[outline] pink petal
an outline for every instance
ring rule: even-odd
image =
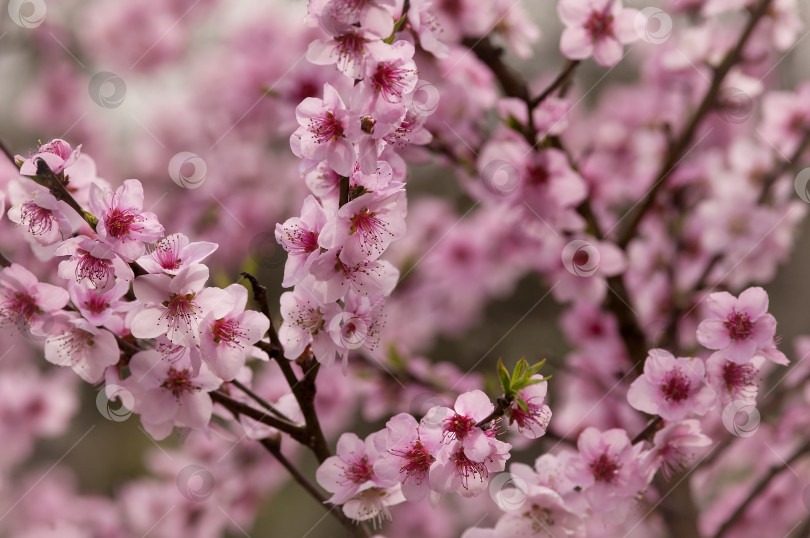
[[[740,294],[736,304],[736,308],[737,312],[749,314],[750,319],[755,320],[767,312],[769,304],[768,294],[760,287],[752,287],[745,290]]]
[[[475,390],[459,395],[455,402],[454,407],[455,411],[461,415],[473,418],[477,422],[487,417],[494,410],[494,406],[488,396],[482,390]]]
[[[724,322],[716,319],[709,319],[701,322],[698,327],[696,335],[699,343],[706,348],[715,350],[722,349],[729,345],[731,341],[728,329],[725,327]]]

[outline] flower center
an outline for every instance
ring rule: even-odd
[[[343,127],[342,122],[338,120],[332,112],[326,112],[323,116],[310,119],[310,129],[313,133],[318,143],[331,142],[336,140],[343,136]]]
[[[547,184],[550,177],[548,170],[543,166],[538,165],[536,166],[529,166],[527,172],[528,170],[528,179],[530,184],[535,187],[541,186]]]
[[[598,459],[590,463],[590,468],[596,481],[600,481],[609,483],[613,483],[617,477],[621,466],[616,463],[615,459],[611,458],[604,452]]]
[[[105,220],[105,226],[110,236],[116,239],[121,239],[132,231],[132,225],[138,220],[138,216],[133,210],[129,209],[123,211],[115,207],[107,216]]]
[[[661,390],[665,397],[665,400],[670,401],[679,402],[688,398],[690,390],[691,381],[683,375],[680,369],[675,368],[666,373],[664,382],[661,385]]]
[[[8,300],[0,306],[0,318],[6,319],[13,324],[19,326],[26,325],[32,318],[39,309],[34,298],[26,293],[17,292]]]
[[[211,329],[214,342],[217,343],[224,342],[233,347],[243,347],[239,341],[247,336],[241,329],[239,323],[235,321],[226,319],[220,319],[215,321],[211,325]]]
[[[28,225],[29,232],[33,235],[42,235],[48,232],[52,229],[55,219],[51,211],[41,207],[32,201],[28,201],[23,204],[21,208],[21,224]]]
[[[400,102],[405,88],[403,81],[407,72],[406,70],[397,68],[389,63],[380,63],[372,78],[372,83],[376,90],[380,92],[382,96],[387,102],[394,103]]]
[[[84,309],[94,314],[98,314],[110,307],[110,303],[107,302],[105,296],[102,294],[92,293],[87,296],[87,300],[83,301]]]
[[[92,282],[97,287],[103,287],[107,282],[110,277],[110,269],[113,267],[111,261],[94,257],[85,251],[79,250],[81,256],[78,261],[75,272],[77,283],[86,278]]]
[[[753,328],[753,323],[747,314],[741,313],[735,311],[729,315],[724,325],[728,329],[730,338],[733,340],[743,340],[747,338],[751,335]]]
[[[468,436],[470,432],[475,426],[475,421],[471,418],[463,415],[455,414],[454,416],[445,420],[444,433],[446,437],[448,435],[454,438],[462,441]]]
[[[358,484],[364,483],[372,478],[372,467],[369,463],[367,457],[364,457],[345,468],[344,476],[351,482]]]
[[[450,459],[456,467],[457,471],[461,477],[463,487],[468,489],[469,480],[477,475],[482,482],[488,477],[488,470],[483,462],[476,462],[469,459],[464,453],[463,449],[459,449]]]
[[[612,27],[614,18],[611,14],[604,12],[593,12],[585,25],[586,31],[594,42],[603,38],[612,36],[613,34]]]
[[[737,364],[730,361],[727,361],[723,369],[723,379],[726,385],[728,391],[732,391],[736,389],[748,387],[755,384],[755,377],[757,372],[754,366],[750,364]]]
[[[401,457],[405,460],[401,466],[400,473],[406,473],[406,478],[415,477],[416,483],[420,483],[429,471],[430,465],[436,460],[422,444],[420,440],[416,440],[408,451],[392,451],[392,453]]]
[[[163,269],[170,270],[176,270],[180,268],[181,264],[181,260],[179,256],[179,240],[177,236],[173,235],[159,240],[155,245],[154,257]]]
[[[163,383],[159,386],[164,389],[170,391],[175,398],[179,399],[184,393],[199,390],[200,387],[193,385],[191,371],[188,369],[179,370],[172,366],[167,370],[167,376]]]

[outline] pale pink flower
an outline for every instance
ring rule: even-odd
[[[130,282],[134,277],[132,269],[106,244],[86,236],[78,236],[63,241],[56,249],[54,253],[57,257],[69,255],[70,259],[60,262],[58,268],[59,277],[79,284],[84,283],[91,289],[99,293],[109,291],[117,281]]]
[[[282,284],[283,288],[296,285],[308,275],[310,267],[319,254],[319,235],[327,220],[327,214],[321,205],[314,196],[309,195],[304,201],[301,211],[300,217],[293,217],[287,220],[282,224],[276,223],[275,238],[288,254]]]
[[[599,65],[611,67],[622,59],[623,46],[638,39],[634,27],[635,19],[639,14],[638,10],[623,8],[621,0],[560,0],[557,9],[558,14],[566,27],[562,35],[560,45],[561,52],[570,59],[581,60],[593,56]]]
[[[102,380],[106,368],[115,364],[119,361],[119,349],[114,335],[107,330],[98,328],[77,314],[70,312],[56,314],[54,321],[55,325],[53,329],[49,331],[50,335],[45,342],[44,349],[46,360],[56,365],[69,367],[86,382],[95,384]]]
[[[325,160],[339,175],[348,176],[355,162],[355,149],[346,136],[348,112],[337,90],[331,84],[324,84],[323,99],[308,97],[296,107],[296,117],[300,126],[290,138],[291,147],[296,156],[303,158],[300,172],[305,173],[313,168],[321,161]]]
[[[328,365],[334,362],[337,350],[336,346],[329,333],[327,323],[340,313],[340,308],[337,304],[332,302],[326,303],[318,300],[311,290],[312,282],[311,276],[300,283],[290,292],[283,293],[280,298],[280,305],[283,322],[278,332],[284,351],[285,357],[292,360],[298,358],[305,350],[307,346],[312,346],[312,350],[319,362]]]
[[[399,272],[391,263],[384,260],[368,261],[362,261],[355,264],[346,264],[340,259],[341,249],[337,248],[321,254],[312,264],[311,271],[316,280],[313,284],[313,291],[320,300],[326,303],[332,302],[344,297],[351,290],[361,295],[376,296],[388,296],[393,290],[399,278]]]
[[[356,25],[382,38],[387,38],[393,31],[394,22],[393,9],[397,3],[393,0],[325,0],[316,1],[309,4],[309,14],[318,17],[320,28],[333,35],[336,31],[344,30]]]
[[[369,297],[349,292],[344,299],[344,305],[343,312],[327,322],[326,328],[338,349],[338,354],[342,359],[344,372],[346,371],[349,351],[363,348],[371,352],[376,351],[380,341],[380,334],[383,324],[382,311],[384,300],[378,297]]]
[[[129,363],[131,375],[123,382],[126,388],[132,392],[134,400],[134,412],[140,414],[143,426],[154,439],[161,440],[168,436],[175,425],[198,429],[206,427],[211,417],[213,406],[209,392],[219,387],[222,381],[208,371],[206,366],[202,365],[198,374],[194,375],[188,350],[184,350],[178,355],[170,358],[153,349],[134,354]]]
[[[353,498],[345,502],[343,506],[343,511],[346,516],[357,522],[372,520],[375,527],[379,526],[384,521],[391,521],[392,517],[387,507],[402,503],[406,500],[398,484],[394,486],[385,488],[377,487],[372,487],[362,490]]]
[[[776,325],[776,319],[768,312],[768,295],[761,287],[754,287],[744,290],[737,299],[728,292],[718,292],[710,294],[706,302],[710,316],[701,322],[697,330],[697,341],[706,348],[720,351],[725,358],[739,364],[747,363],[758,351],[773,348]],[[777,351],[765,354],[768,358],[779,364],[788,364],[787,358]]]
[[[715,352],[706,360],[706,375],[708,385],[714,389],[722,406],[727,405],[733,401],[740,401],[755,405],[759,386],[759,371],[766,358],[762,355],[755,355],[749,362],[741,364],[728,360],[721,352]]]
[[[577,442],[578,454],[569,459],[567,472],[568,477],[575,485],[582,488],[592,510],[599,512],[606,512],[617,508],[644,486],[645,480],[638,463],[642,444],[632,445],[624,429],[611,429],[603,432],[593,427],[589,427],[580,434]]]
[[[505,462],[510,456],[509,452],[511,445],[487,436],[490,453],[480,461],[474,460],[468,456],[464,447],[460,441],[456,440],[442,446],[436,454],[436,460],[431,466],[429,473],[430,485],[432,490],[446,493],[457,492],[466,497],[475,496],[483,492],[487,485],[490,473],[503,471],[505,467]]]
[[[139,258],[136,263],[149,273],[165,273],[171,275],[177,275],[182,268],[199,263],[216,251],[218,247],[217,243],[205,242],[196,242],[190,243],[188,237],[181,233],[175,233],[162,238],[155,242],[153,251]]]
[[[61,288],[50,284],[39,282],[36,276],[22,266],[13,262],[9,267],[0,270],[0,327],[14,326],[21,331],[30,331],[36,335],[43,335],[43,330],[47,331],[47,326],[52,320],[52,315],[66,306],[69,300],[69,295],[67,291]]]
[[[379,193],[366,193],[352,200],[340,208],[335,216],[327,221],[318,237],[320,246],[327,249],[342,247],[339,258],[346,265],[353,266],[363,262],[376,260],[393,241],[403,236],[405,232],[406,199],[404,190],[396,189]]]
[[[80,152],[81,144],[75,150],[71,148],[70,144],[61,139],[55,139],[38,147],[38,152],[26,159],[16,156],[17,160],[23,161],[20,170],[20,174],[27,176],[37,176],[37,166],[36,161],[39,159],[43,160],[54,174],[59,174],[66,168],[73,164],[77,159]]]
[[[515,399],[510,405],[506,412],[510,426],[514,423],[521,434],[530,439],[535,439],[545,435],[547,427],[550,421],[552,414],[549,406],[545,404],[545,400],[547,392],[547,381],[542,381],[519,390]],[[525,406],[518,402],[518,398]],[[538,375],[534,378],[543,378]]]
[[[650,467],[654,470],[660,468],[667,479],[671,474],[682,470],[693,461],[697,450],[711,444],[711,439],[702,433],[699,420],[689,419],[668,424],[655,434],[652,449],[648,455]]]
[[[381,487],[391,487],[398,481],[389,477],[380,477],[374,470],[375,463],[384,449],[384,440],[385,432],[377,432],[370,435],[363,441],[353,433],[343,433],[337,442],[336,455],[328,458],[321,464],[316,472],[316,479],[321,486],[333,494],[327,501],[336,504],[342,504],[362,491],[374,486]]]
[[[714,400],[716,394],[705,382],[705,366],[702,359],[691,357],[675,357],[664,349],[651,349],[644,364],[644,373],[632,383],[627,395],[627,399],[631,406],[646,413],[660,416],[666,420],[681,420],[691,412],[701,415],[705,413]]]
[[[542,535],[564,537],[582,537],[586,536],[584,523],[582,517],[571,507],[567,505],[559,493],[547,487],[529,484],[521,509],[507,512],[499,519],[494,528],[493,538],[509,538],[524,536]]]
[[[434,0],[412,0],[410,4],[410,8],[408,12],[408,22],[418,37],[420,45],[425,51],[429,52],[438,58],[444,58],[448,57],[450,52],[447,44],[440,39],[442,36],[442,29],[437,20],[434,11]]]
[[[364,108],[375,111],[380,115],[384,115],[392,109],[401,116],[404,108],[404,97],[414,91],[418,79],[416,65],[413,59],[415,50],[413,44],[406,41],[398,41],[391,45],[382,45],[371,48],[371,55],[366,62],[364,80],[357,86],[357,90],[353,95],[352,108]]]
[[[125,296],[129,290],[129,282],[119,279],[110,289],[102,292],[88,287],[76,284],[72,282],[67,285],[72,304],[78,309],[82,316],[96,326],[105,326],[118,314],[124,313],[137,307],[137,303],[125,300]]]
[[[267,317],[259,312],[245,309],[248,297],[248,290],[240,284],[232,284],[223,290],[231,297],[232,307],[224,316],[217,318],[213,312],[209,312],[201,324],[200,347],[202,358],[208,365],[214,374],[226,381],[232,380],[243,366],[252,346],[262,338],[269,328],[270,323]]]
[[[233,306],[233,298],[224,290],[217,288],[204,288],[210,272],[208,268],[200,263],[183,269],[174,277],[162,274],[148,274],[137,277],[132,284],[136,298],[145,306],[132,317],[131,332],[137,338],[155,338],[165,333],[171,342],[178,345],[193,346],[199,343],[199,323],[210,313],[217,319],[226,315]]]
[[[131,262],[145,253],[145,243],[152,243],[163,236],[164,230],[154,213],[142,211],[144,198],[142,185],[138,180],[128,179],[115,192],[101,187],[94,183],[90,188],[90,207],[92,212],[98,219],[96,231],[100,240],[106,243],[126,261]]]
[[[442,445],[442,431],[439,426],[423,419],[419,424],[411,414],[401,413],[391,418],[386,424],[387,439],[387,452],[379,457],[374,466],[375,471],[378,475],[401,482],[403,495],[410,502],[418,501],[426,497],[430,490],[429,475],[430,466],[436,459],[435,455]]]
[[[28,235],[40,245],[45,246],[51,245],[70,236],[74,229],[69,217],[76,214],[65,202],[59,201],[44,187],[27,178],[18,178],[11,182],[8,187],[9,201],[11,205],[7,213],[9,220],[20,226],[25,227]]]
[[[482,462],[490,455],[491,451],[490,443],[493,439],[477,424],[493,412],[494,406],[488,396],[482,390],[475,390],[459,395],[454,404],[454,409],[440,408],[434,412],[432,416],[441,416],[440,412],[446,417],[441,421],[443,436],[446,441],[458,440],[466,456],[473,461]]]

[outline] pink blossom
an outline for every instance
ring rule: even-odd
[[[547,427],[550,421],[552,414],[549,406],[545,404],[545,400],[547,392],[547,381],[541,381],[520,390],[506,412],[509,419],[510,426],[514,423],[521,434],[530,439],[535,439],[545,435]],[[543,378],[538,375],[536,379]]]
[[[407,15],[409,24],[411,25],[419,40],[420,45],[425,51],[429,52],[438,58],[445,58],[449,56],[449,49],[446,43],[440,39],[442,33],[434,12],[434,0],[412,0],[410,4],[410,8]]]
[[[476,462],[481,462],[490,455],[491,450],[490,443],[491,438],[477,424],[492,413],[494,406],[487,395],[482,391],[474,390],[459,395],[452,411],[446,408],[439,408],[446,416],[442,422],[443,437],[447,442],[457,440],[467,457]]]
[[[316,40],[311,42],[308,48],[306,56],[308,61],[316,65],[335,65],[339,71],[347,77],[354,79],[362,79],[368,44],[379,42],[379,38],[365,29],[348,26],[334,29],[341,33],[325,40]]]
[[[52,320],[52,315],[66,306],[69,300],[69,293],[62,288],[38,281],[35,275],[17,263],[13,263],[0,271],[0,327],[14,326],[21,331],[30,331],[34,334],[41,336],[49,329],[48,325]]]
[[[617,508],[644,486],[644,477],[639,468],[638,458],[641,452],[641,445],[632,445],[624,429],[611,429],[603,432],[593,427],[589,427],[580,434],[577,443],[578,453],[569,461],[567,473],[572,482],[583,489],[591,509],[597,512],[605,512]]]
[[[404,190],[394,189],[393,192],[375,193],[364,194],[352,200],[339,209],[335,216],[327,221],[318,237],[320,246],[327,249],[342,247],[339,258],[345,265],[352,266],[379,258],[391,242],[405,234],[405,214],[406,210]]]
[[[392,11],[395,5],[395,0],[328,0],[324,1],[310,3],[309,14],[316,14],[320,21],[320,27],[330,33],[343,29],[349,28],[356,24],[360,27],[373,33],[381,38],[386,38],[393,32],[394,18]]]
[[[759,382],[759,370],[766,358],[762,355],[755,355],[750,362],[741,364],[728,360],[721,352],[715,352],[706,360],[706,375],[708,384],[718,396],[720,405],[725,406],[735,400],[755,405]]]
[[[436,459],[435,455],[442,445],[442,431],[439,426],[423,419],[419,424],[414,417],[406,413],[401,413],[391,418],[386,424],[387,438],[387,453],[380,456],[374,467],[376,473],[381,476],[394,479],[402,484],[402,492],[407,501],[414,502],[423,499],[431,489],[428,477],[431,465]]]
[[[55,139],[38,147],[38,152],[26,159],[19,156],[15,157],[22,162],[20,169],[20,174],[27,176],[37,176],[37,166],[36,162],[39,158],[44,161],[52,172],[58,175],[77,160],[81,149],[81,144],[75,150],[71,148],[70,144],[61,139]]]
[[[342,248],[336,248],[321,254],[312,264],[311,271],[316,280],[312,285],[313,291],[323,302],[333,302],[343,297],[351,290],[362,295],[388,296],[392,292],[399,278],[399,271],[389,262],[383,260],[371,261],[362,261],[355,264],[346,264],[340,258]]]
[[[710,294],[706,302],[709,313],[709,317],[701,322],[697,330],[697,341],[706,348],[720,351],[725,358],[739,364],[747,363],[756,353],[773,347],[776,328],[776,320],[768,311],[768,295],[761,287],[753,287],[744,290],[737,299],[728,292],[718,292]],[[788,364],[788,360],[782,353],[767,353],[768,358],[779,364]]]
[[[82,316],[96,326],[107,326],[111,329],[117,314],[123,314],[137,307],[136,303],[125,300],[125,296],[129,290],[129,282],[119,279],[109,290],[101,292],[91,288],[69,282],[68,289],[72,304],[78,309]]]
[[[217,243],[205,242],[196,242],[190,243],[188,237],[180,233],[175,233],[162,238],[155,242],[153,251],[139,258],[136,263],[149,273],[165,273],[171,275],[177,275],[182,268],[199,263],[216,251],[218,247]]]
[[[270,322],[263,313],[245,309],[248,297],[247,289],[239,284],[232,284],[223,290],[230,296],[233,305],[230,311],[218,319],[213,311],[209,312],[201,323],[200,348],[203,359],[214,374],[226,381],[232,380],[243,366],[252,346],[262,338],[269,328]]]
[[[653,448],[649,454],[651,469],[661,468],[665,477],[669,477],[672,473],[682,470],[694,460],[695,453],[701,448],[707,446],[712,442],[710,438],[702,433],[699,420],[690,419],[681,421],[670,423],[656,433],[653,442]]]
[[[327,323],[341,313],[338,304],[320,302],[311,291],[312,279],[309,278],[296,285],[293,291],[283,293],[280,298],[281,314],[284,321],[279,329],[279,337],[284,348],[286,358],[293,360],[297,358],[305,351],[306,347],[311,345],[316,358],[327,366],[335,360],[336,346],[329,334]]]
[[[208,268],[200,263],[183,269],[174,277],[162,274],[148,274],[137,277],[133,284],[134,294],[144,307],[132,317],[131,332],[137,338],[155,338],[165,333],[172,343],[179,345],[192,346],[199,343],[199,324],[209,313],[218,319],[226,315],[233,306],[233,298],[223,290],[218,288],[204,288],[210,272]]]
[[[344,371],[346,370],[349,351],[363,348],[371,352],[376,351],[380,341],[380,334],[384,323],[382,312],[384,300],[380,298],[373,298],[349,292],[344,299],[344,305],[343,312],[330,320],[325,326],[338,349],[338,353],[342,359]]]
[[[298,156],[303,158],[301,172],[307,172],[324,159],[339,175],[348,176],[355,161],[355,150],[346,136],[347,124],[347,110],[337,90],[331,84],[324,84],[323,99],[308,97],[296,108],[296,117],[300,127],[291,137],[290,141],[293,152]]]
[[[304,201],[300,217],[293,217],[287,220],[282,224],[276,223],[275,234],[276,240],[288,253],[282,284],[283,288],[296,285],[308,275],[310,267],[320,253],[319,244],[319,236],[327,220],[327,214],[321,205],[314,196],[309,195]]]
[[[345,502],[343,506],[343,511],[346,516],[357,522],[372,520],[375,527],[380,525],[382,521],[391,521],[392,518],[388,507],[404,502],[406,500],[401,491],[399,485],[387,488],[373,487],[362,490],[353,498]]]
[[[431,466],[429,473],[430,485],[433,490],[446,493],[458,492],[466,497],[475,496],[483,492],[487,486],[490,473],[503,471],[505,467],[505,462],[510,456],[509,452],[511,445],[490,437],[488,441],[491,452],[480,461],[476,461],[467,456],[465,449],[460,441],[456,440],[442,446],[436,454],[436,460]]]
[[[519,536],[527,536],[538,535],[538,531],[551,536],[582,537],[586,536],[584,523],[582,518],[573,507],[567,505],[560,494],[547,487],[530,484],[524,501],[525,505],[521,509],[505,513],[497,522],[494,529],[493,538],[511,538]]]
[[[119,350],[114,334],[104,329],[100,329],[75,313],[60,313],[54,319],[55,325],[45,343],[44,349],[46,360],[57,365],[70,367],[80,378],[89,383],[97,383],[102,380],[105,369],[119,362]]]
[[[622,57],[622,46],[638,39],[634,29],[634,22],[639,13],[634,9],[623,8],[621,0],[560,0],[557,9],[558,14],[566,27],[561,37],[560,48],[563,54],[570,59],[583,60],[593,55],[599,65],[610,67],[619,62]]]
[[[664,349],[651,349],[644,364],[644,373],[633,382],[628,392],[627,399],[631,406],[646,413],[659,415],[666,420],[681,420],[691,412],[702,415],[707,411],[715,397],[715,393],[705,382],[705,366],[702,359],[691,357],[675,357]]]
[[[167,437],[175,425],[198,429],[206,427],[211,417],[213,406],[208,392],[217,388],[222,382],[202,365],[198,374],[194,374],[187,349],[170,360],[158,351],[148,350],[134,354],[129,363],[131,375],[123,383],[133,393],[135,407],[134,412],[141,414],[141,422],[150,435],[158,440]]]
[[[414,45],[406,41],[398,41],[389,46],[385,45],[377,46],[371,49],[371,56],[366,62],[364,79],[353,96],[352,108],[364,108],[375,111],[377,115],[383,115],[392,110],[401,117],[404,110],[404,97],[414,91],[418,79],[416,65],[413,60],[414,50]]]
[[[59,256],[70,255],[70,259],[60,262],[58,268],[58,273],[61,278],[75,282],[79,284],[84,283],[90,288],[99,293],[109,291],[117,281],[130,282],[134,277],[132,269],[106,244],[85,236],[78,236],[63,241],[56,249],[54,255]]]
[[[90,209],[98,219],[96,231],[100,240],[106,243],[126,261],[131,262],[143,255],[145,248],[144,243],[151,243],[162,237],[165,231],[154,213],[142,211],[144,197],[141,183],[134,179],[128,179],[114,192],[94,184],[90,186]]]
[[[51,245],[69,236],[75,228],[67,215],[77,215],[64,201],[59,201],[44,187],[26,178],[19,178],[10,183],[8,189],[9,199],[11,206],[8,211],[8,218],[17,225],[26,227],[27,234],[40,245],[45,246]]]
[[[345,433],[340,436],[337,444],[336,455],[328,458],[321,464],[316,472],[316,478],[319,484],[333,494],[327,501],[336,504],[342,504],[362,491],[371,487],[389,487],[395,484],[396,480],[379,476],[375,471],[375,463],[379,457],[382,449],[379,443],[384,441],[385,432],[378,432],[367,437],[365,442],[352,433]]]

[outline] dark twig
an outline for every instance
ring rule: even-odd
[[[259,396],[249,388],[237,380],[235,379],[229,382],[239,389],[252,399],[259,405],[266,409],[281,419],[285,420],[292,423],[294,422],[271,404]]]
[[[543,101],[564,85],[570,79],[574,72],[581,62],[578,60],[569,60],[565,65],[563,69],[549,86],[544,89],[536,98],[530,100],[530,108],[533,109],[540,105]]]
[[[243,415],[263,424],[274,428],[289,435],[298,442],[307,446],[310,446],[310,436],[306,429],[302,427],[282,419],[269,415],[265,412],[233,399],[221,392],[217,391],[212,391],[210,395],[213,401],[222,405],[235,415]]]

